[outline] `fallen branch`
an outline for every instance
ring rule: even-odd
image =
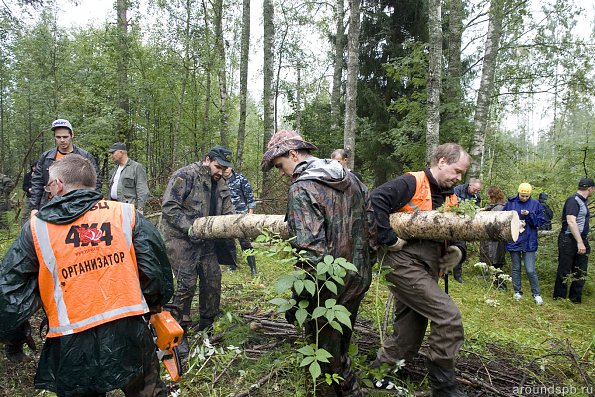
[[[469,382],[471,386],[481,387],[498,395],[508,397],[513,396],[513,395],[506,393],[503,392],[497,389],[491,385],[483,381],[464,372],[461,372],[460,375],[461,378]]]
[[[235,355],[230,361],[224,368],[219,375],[216,376],[212,383],[215,384],[216,384],[221,377],[230,367],[234,362],[238,356],[239,355]]]
[[[276,374],[276,371],[273,371],[268,374],[257,381],[255,384],[251,385],[249,389],[241,392],[233,396],[234,397],[245,397],[256,391],[271,379],[274,374]]]

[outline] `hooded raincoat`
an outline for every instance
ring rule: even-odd
[[[345,306],[351,314],[351,324],[354,324],[361,301],[371,282],[371,268],[368,238],[369,234],[367,200],[367,189],[352,173],[348,172],[335,160],[325,160],[312,157],[298,164],[294,170],[293,181],[289,189],[287,219],[290,232],[295,237],[290,243],[300,251],[305,251],[304,256],[308,264],[302,263],[303,268],[308,271],[322,261],[326,255],[346,259],[356,267],[357,271],[348,271],[343,278],[343,285],[336,283],[337,289],[336,293],[325,288],[321,289],[319,298],[310,296],[304,289],[297,300],[309,300],[307,310],[311,313],[318,306],[318,302],[325,302],[329,299],[335,299],[337,304]],[[306,324],[306,333],[313,339],[315,335],[315,321],[319,322],[318,342],[320,347],[328,351],[332,356],[323,368],[323,372],[339,374],[343,379],[340,385],[333,385],[341,390],[342,395],[356,395],[353,388],[357,386],[350,364],[348,353],[352,330],[344,327],[342,333],[325,324],[326,320],[323,316]]]
[[[47,339],[42,350],[35,380],[35,388],[51,390],[59,396],[68,396],[92,392],[102,393],[125,386],[140,375],[150,362],[155,359],[155,347],[145,319],[141,316],[132,316],[109,322],[81,332]],[[41,306],[38,282],[39,262],[37,258],[30,226],[28,221],[4,257],[0,270],[0,342],[22,343],[24,336],[22,332],[27,321]],[[133,228],[133,244],[136,254],[141,290],[149,308],[167,303],[173,294],[173,282],[171,269],[166,253],[164,244],[156,228],[137,211],[136,222]],[[62,197],[55,197],[35,215],[41,219],[52,224],[70,224],[92,208],[101,198],[100,192],[89,189],[71,191]]]

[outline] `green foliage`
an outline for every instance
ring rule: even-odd
[[[468,216],[472,218],[476,215],[477,209],[476,205],[474,200],[459,200],[458,205],[452,205],[448,199],[436,210],[441,213],[446,212],[451,212],[459,215],[463,215]]]
[[[320,263],[312,264],[304,257],[304,252],[292,248],[288,241],[266,232],[257,237],[257,242],[269,244],[269,248],[266,256],[282,254],[282,260],[293,259],[294,263],[298,263],[302,266],[290,274],[281,276],[275,285],[277,293],[283,293],[290,289],[294,292],[294,297],[289,299],[277,297],[269,301],[278,307],[278,312],[283,313],[293,310],[297,327],[304,328],[309,321],[315,330],[314,340],[297,350],[300,356],[300,367],[307,367],[313,382],[314,394],[316,393],[317,381],[322,374],[321,363],[328,363],[332,355],[323,348],[319,347],[318,337],[323,328],[331,327],[343,334],[343,326],[352,329],[353,325],[350,318],[350,312],[342,305],[332,298],[322,301],[322,291],[326,289],[337,295],[338,287],[344,285],[343,279],[349,271],[358,271],[354,265],[343,258],[334,258],[327,254]],[[325,373],[324,382],[330,383],[340,381],[341,377],[336,374]],[[315,307],[309,307],[313,302],[317,302]]]

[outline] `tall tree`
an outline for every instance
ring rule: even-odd
[[[117,129],[118,139],[122,141],[128,142],[132,141],[132,133],[130,125],[130,101],[128,83],[129,78],[128,73],[130,60],[128,22],[128,16],[129,0],[116,0],[117,18],[117,25],[118,31],[117,35],[118,41],[117,71],[118,79],[118,105],[120,112],[117,118]]]
[[[239,120],[236,155],[236,168],[241,170],[243,162],[243,157],[245,141],[246,123],[246,113],[248,90],[247,84],[248,80],[249,55],[250,43],[250,0],[243,0],[242,22],[241,43],[240,68],[240,81],[239,104]]]
[[[217,0],[215,14],[215,33],[219,64],[217,71],[220,98],[219,109],[220,133],[221,145],[229,148],[229,128],[228,101],[226,63],[225,41],[223,35],[223,20],[224,0]]]
[[[354,168],[355,150],[355,142],[357,114],[356,113],[358,72],[359,70],[359,57],[360,15],[360,0],[349,0],[350,12],[348,39],[347,79],[345,105],[344,140],[344,148],[351,151],[351,155],[349,159],[349,168]]]
[[[339,128],[340,120],[341,90],[342,84],[342,75],[344,66],[345,34],[345,28],[344,19],[345,15],[344,4],[344,0],[336,0],[335,11],[335,19],[336,27],[335,34],[333,82],[331,97],[331,131],[334,132]]]
[[[427,101],[427,118],[426,141],[426,160],[429,161],[432,153],[439,143],[440,115],[440,102],[442,67],[442,29],[441,6],[441,0],[429,0],[429,21],[428,25],[429,31],[429,64],[427,90],[428,94]]]
[[[489,12],[489,21],[484,53],[480,84],[476,104],[476,110],[474,118],[475,129],[471,147],[469,152],[472,158],[472,163],[468,172],[468,177],[479,177],[482,170],[483,158],[487,126],[488,122],[491,98],[494,82],[497,61],[497,57],[502,31],[503,12],[504,0],[491,0]]]
[[[468,120],[470,117],[471,106],[467,106],[462,87],[463,79],[463,67],[461,50],[462,44],[463,21],[464,11],[463,0],[449,0],[443,10],[443,25],[446,26],[445,39],[446,48],[443,49],[444,57],[447,63],[446,74],[443,79],[443,85],[441,99],[441,106],[440,135],[443,141],[449,141],[458,140],[460,143],[464,135],[466,137],[471,135],[471,124]]]
[[[264,0],[263,3],[263,109],[264,131],[263,141],[264,145],[264,151],[266,151],[266,145],[275,131],[274,118],[274,97],[273,90],[274,76],[273,72],[274,66],[274,38],[275,34],[274,17],[274,9],[272,0]]]
[[[275,34],[274,17],[274,9],[272,0],[263,0],[263,123],[263,153],[267,148],[267,144],[275,131],[274,112],[275,114],[274,95],[274,70],[274,38]],[[262,187],[263,197],[271,192],[272,180],[272,174],[269,172],[264,174]]]

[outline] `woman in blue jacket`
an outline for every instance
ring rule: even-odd
[[[506,242],[506,250],[510,252],[512,267],[512,282],[514,290],[514,298],[519,301],[522,297],[521,268],[521,261],[524,262],[525,270],[530,282],[531,290],[535,303],[539,305],[543,304],[543,300],[540,293],[538,277],[535,271],[535,254],[538,247],[537,228],[546,222],[542,206],[537,200],[531,198],[532,186],[528,183],[520,183],[518,190],[518,195],[509,199],[502,210],[507,211],[517,211],[521,222],[524,223],[524,231],[520,233],[517,242]]]

